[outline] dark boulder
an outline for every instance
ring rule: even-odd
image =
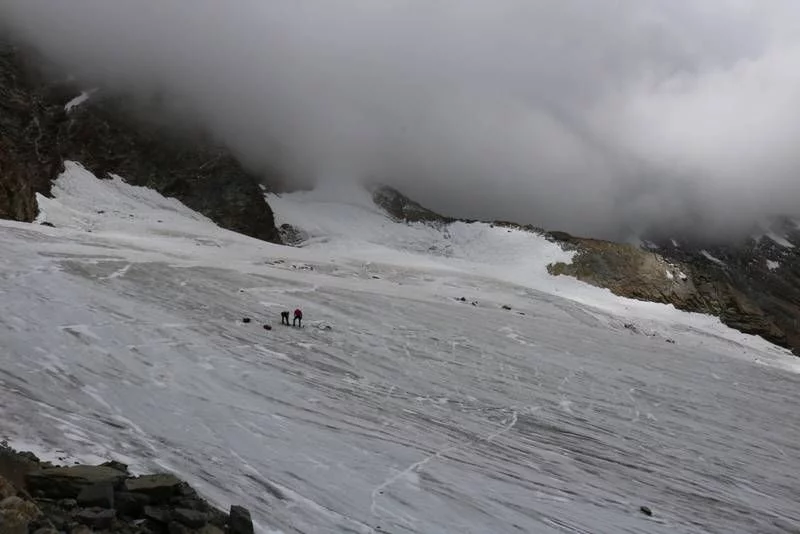
[[[201,527],[208,522],[208,515],[205,513],[200,511],[184,508],[175,508],[172,512],[172,518],[176,521],[188,527],[196,529]]]
[[[251,516],[249,510],[241,506],[236,505],[232,505],[230,510],[229,527],[229,534],[254,534],[254,529]]]
[[[77,496],[77,502],[82,507],[91,508],[95,507],[109,509],[114,508],[114,489],[111,483],[105,482],[84,487]]]
[[[169,474],[155,474],[153,475],[146,475],[126,480],[124,484],[124,491],[137,494],[146,495],[152,504],[167,503],[172,497],[180,494],[183,483],[176,476]]]
[[[107,483],[114,487],[127,477],[124,473],[110,467],[102,466],[74,466],[70,467],[60,467],[45,469],[28,473],[26,480],[30,492],[38,492],[44,497],[57,499],[76,498],[83,488],[97,484]]]
[[[102,466],[109,467],[116,470],[129,475],[129,470],[128,465],[117,461],[112,460],[101,464]]]
[[[146,495],[138,493],[124,492],[125,491],[115,493],[115,505],[120,515],[131,517],[139,517],[143,513],[144,507],[150,503],[150,498]]]
[[[116,516],[116,511],[109,509],[91,508],[81,510],[75,515],[75,519],[82,524],[86,525],[94,529],[103,530],[110,529]]]
[[[143,512],[143,516],[147,519],[156,523],[166,525],[171,521],[171,514],[169,509],[165,507],[149,506],[145,506]]]
[[[168,534],[192,534],[193,532],[191,529],[183,524],[176,521],[171,521],[168,526]]]

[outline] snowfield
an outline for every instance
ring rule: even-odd
[[[0,429],[12,444],[58,457],[122,460],[138,471],[172,469],[221,507],[235,502],[251,508],[260,532],[456,533],[605,533],[794,532],[800,529],[800,418],[800,366],[788,352],[723,326],[713,318],[680,312],[666,306],[626,300],[568,278],[548,276],[546,263],[569,260],[570,255],[537,235],[479,224],[456,224],[446,229],[393,223],[359,191],[322,191],[268,198],[279,220],[301,227],[310,237],[301,248],[275,246],[223,230],[177,202],[118,179],[99,181],[77,164],[68,163],[51,199],[40,198],[41,218],[57,228],[0,221]],[[305,329],[281,327],[278,312],[300,306],[306,313]],[[638,511],[644,505],[654,510],[651,518]]]

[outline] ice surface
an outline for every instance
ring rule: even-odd
[[[9,438],[69,458],[119,457],[137,470],[172,469],[220,505],[239,503],[251,508],[261,532],[503,533],[508,532],[622,533],[785,532],[800,528],[796,497],[800,488],[800,377],[793,357],[759,339],[728,329],[712,318],[679,312],[669,307],[625,300],[568,279],[548,277],[545,263],[570,257],[540,236],[483,225],[456,225],[447,231],[394,223],[365,203],[347,204],[305,194],[274,199],[278,219],[300,225],[314,237],[304,248],[279,247],[227,232],[175,202],[116,180],[97,180],[78,165],[68,164],[50,199],[42,199],[42,216],[57,228],[0,221],[0,420]],[[308,323],[303,329],[279,326],[279,310],[302,306]],[[639,513],[641,504],[653,508],[653,518]]]

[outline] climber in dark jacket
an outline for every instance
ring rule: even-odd
[[[290,311],[282,311],[281,314],[281,324],[284,324],[288,326],[290,325],[289,319],[290,315]]]
[[[298,326],[302,327],[302,320],[303,316],[302,311],[298,308],[294,310],[294,313],[293,326]]]

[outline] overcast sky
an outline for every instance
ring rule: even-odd
[[[229,0],[0,0],[0,19],[80,77],[130,91],[167,91],[187,114],[203,123],[251,165],[279,162],[293,176],[329,180],[351,177],[391,182],[424,203],[456,215],[510,219],[590,235],[617,237],[651,223],[699,222],[718,231],[737,227],[772,213],[800,211],[800,119],[800,3],[796,0]]]

